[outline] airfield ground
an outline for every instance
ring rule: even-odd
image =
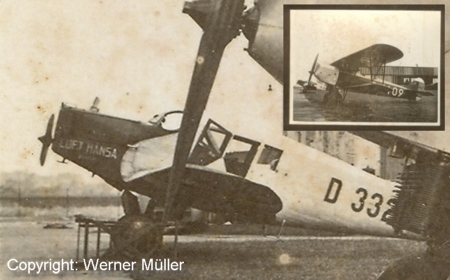
[[[431,97],[423,97],[418,102],[413,102],[403,99],[356,93],[349,91],[346,98],[340,106],[324,106],[323,101],[323,97],[327,91],[320,90],[316,90],[305,93],[295,93],[293,97],[293,121],[308,122],[321,122],[326,121],[330,124],[335,121],[350,122],[362,122],[415,123],[432,123],[437,121],[438,117],[438,99],[436,95]]]
[[[186,235],[179,238],[177,261],[184,261],[183,271],[173,272],[150,272],[138,270],[133,272],[109,271],[86,271],[62,272],[56,275],[49,271],[35,275],[31,278],[50,279],[151,279],[296,279],[375,279],[387,267],[398,258],[422,253],[426,248],[423,242],[395,239],[353,236],[349,237],[337,237],[327,236],[317,237],[283,235],[278,239],[273,236],[231,235],[230,232],[241,232],[227,229],[220,235],[218,230],[204,234]],[[64,222],[71,228],[67,229],[43,229],[48,222],[28,219],[8,218],[0,221],[0,279],[30,279],[26,272],[10,272],[6,263],[12,258],[22,261],[44,261],[61,259],[70,260],[76,257],[77,224],[69,220]],[[171,249],[173,244],[173,236],[165,236],[165,248],[160,257],[174,259]],[[95,234],[92,234],[90,248],[93,255],[95,247]],[[103,235],[102,248],[107,248],[108,237]]]

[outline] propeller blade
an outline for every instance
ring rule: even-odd
[[[203,28],[204,33],[201,39],[194,69],[188,93],[181,125],[177,141],[166,196],[163,223],[169,218],[172,207],[177,208],[174,202],[176,196],[184,174],[187,161],[198,127],[208,100],[211,89],[225,48],[231,40],[239,34],[242,14],[244,10],[244,0],[212,0],[208,2],[202,1],[186,2],[183,12],[188,13]]]
[[[52,114],[47,124],[45,135],[42,136],[37,139],[43,144],[40,156],[40,162],[41,166],[43,166],[45,162],[46,156],[49,148],[53,140],[52,133],[54,121],[54,114]]]
[[[309,71],[310,75],[308,81],[307,86],[309,86],[313,73],[314,75],[316,64],[318,57],[319,54],[317,54],[311,69],[311,71]]]

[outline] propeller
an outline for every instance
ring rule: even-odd
[[[311,69],[309,72],[310,74],[307,85],[305,86],[308,87],[309,87],[312,76],[315,72],[316,65],[318,57],[319,54],[317,54]]]
[[[45,135],[42,136],[37,139],[43,144],[40,156],[40,163],[42,167],[44,165],[48,149],[52,143],[53,139],[52,137],[52,133],[54,121],[54,115],[53,113],[48,121],[46,130]]]
[[[175,198],[184,175],[187,161],[201,119],[208,100],[211,89],[225,48],[231,40],[239,34],[244,6],[244,0],[212,0],[208,1],[200,0],[199,1],[185,2],[183,12],[188,14],[203,28],[204,32],[201,39],[194,69],[190,84],[182,120],[175,149],[173,163],[170,174],[169,184],[167,189],[163,221],[163,224],[167,221],[171,214],[172,209],[180,209],[184,205],[174,205]],[[177,203],[181,203],[178,199]]]

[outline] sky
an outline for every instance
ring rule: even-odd
[[[44,168],[39,165],[41,144],[36,138],[44,134],[47,121],[53,113],[57,116],[62,101],[87,110],[96,97],[100,97],[99,112],[146,122],[155,114],[183,108],[202,32],[201,28],[186,14],[182,14],[183,0],[157,1],[93,1],[89,0],[21,1],[0,1],[0,50],[2,54],[0,61],[1,126],[0,133],[0,171],[27,171],[45,175],[66,172],[73,172],[89,178],[91,174],[72,164],[59,164],[60,157],[50,150]],[[240,113],[255,104],[255,115],[264,114],[274,106],[281,108],[281,86],[242,50],[249,44],[242,35],[227,46],[205,115],[215,115],[216,121],[228,123],[228,127],[244,131],[252,124],[252,119],[242,119]],[[263,105],[254,103],[256,93],[260,98],[266,94],[275,95],[278,86],[277,105],[267,102]],[[281,115],[273,120],[281,128]],[[269,93],[267,89],[269,84],[273,85],[274,91]],[[237,95],[242,103],[235,103]]]
[[[377,10],[305,10],[291,10],[291,54],[291,85],[299,79],[307,80],[316,55],[319,54],[318,62],[330,64],[339,59],[375,44],[383,43],[397,47],[404,53],[403,58],[387,65],[404,66],[439,67],[440,63],[440,12],[434,11],[399,11]]]
[[[90,173],[73,164],[61,164],[56,162],[61,158],[49,150],[45,167],[38,165],[41,145],[37,138],[43,134],[48,120],[52,114],[57,114],[62,102],[88,109],[96,97],[100,97],[99,112],[135,120],[147,121],[155,114],[183,108],[202,32],[201,28],[187,15],[182,13],[183,0],[148,1],[78,0],[21,1],[3,0],[0,4],[0,92],[2,100],[0,104],[0,116],[2,125],[0,129],[0,171],[26,171],[44,175],[69,172],[91,181]],[[282,86],[243,51],[248,42],[242,35],[231,42],[225,51],[205,113],[204,122],[209,116],[236,134],[247,136],[250,131],[256,132],[270,144],[270,136],[276,133],[282,134]],[[315,56],[304,58],[309,68]],[[330,52],[319,51],[324,55],[335,55]],[[352,52],[351,48],[346,48],[344,55]],[[312,35],[307,42],[317,37]],[[274,89],[268,92],[268,85]],[[403,33],[410,34],[410,29]],[[343,52],[339,51],[336,58]]]

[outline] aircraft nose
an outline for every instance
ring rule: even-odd
[[[323,65],[317,64],[317,66],[314,72],[315,77],[321,81],[327,84],[334,85],[336,85],[339,75],[339,70],[336,68],[330,65]]]

